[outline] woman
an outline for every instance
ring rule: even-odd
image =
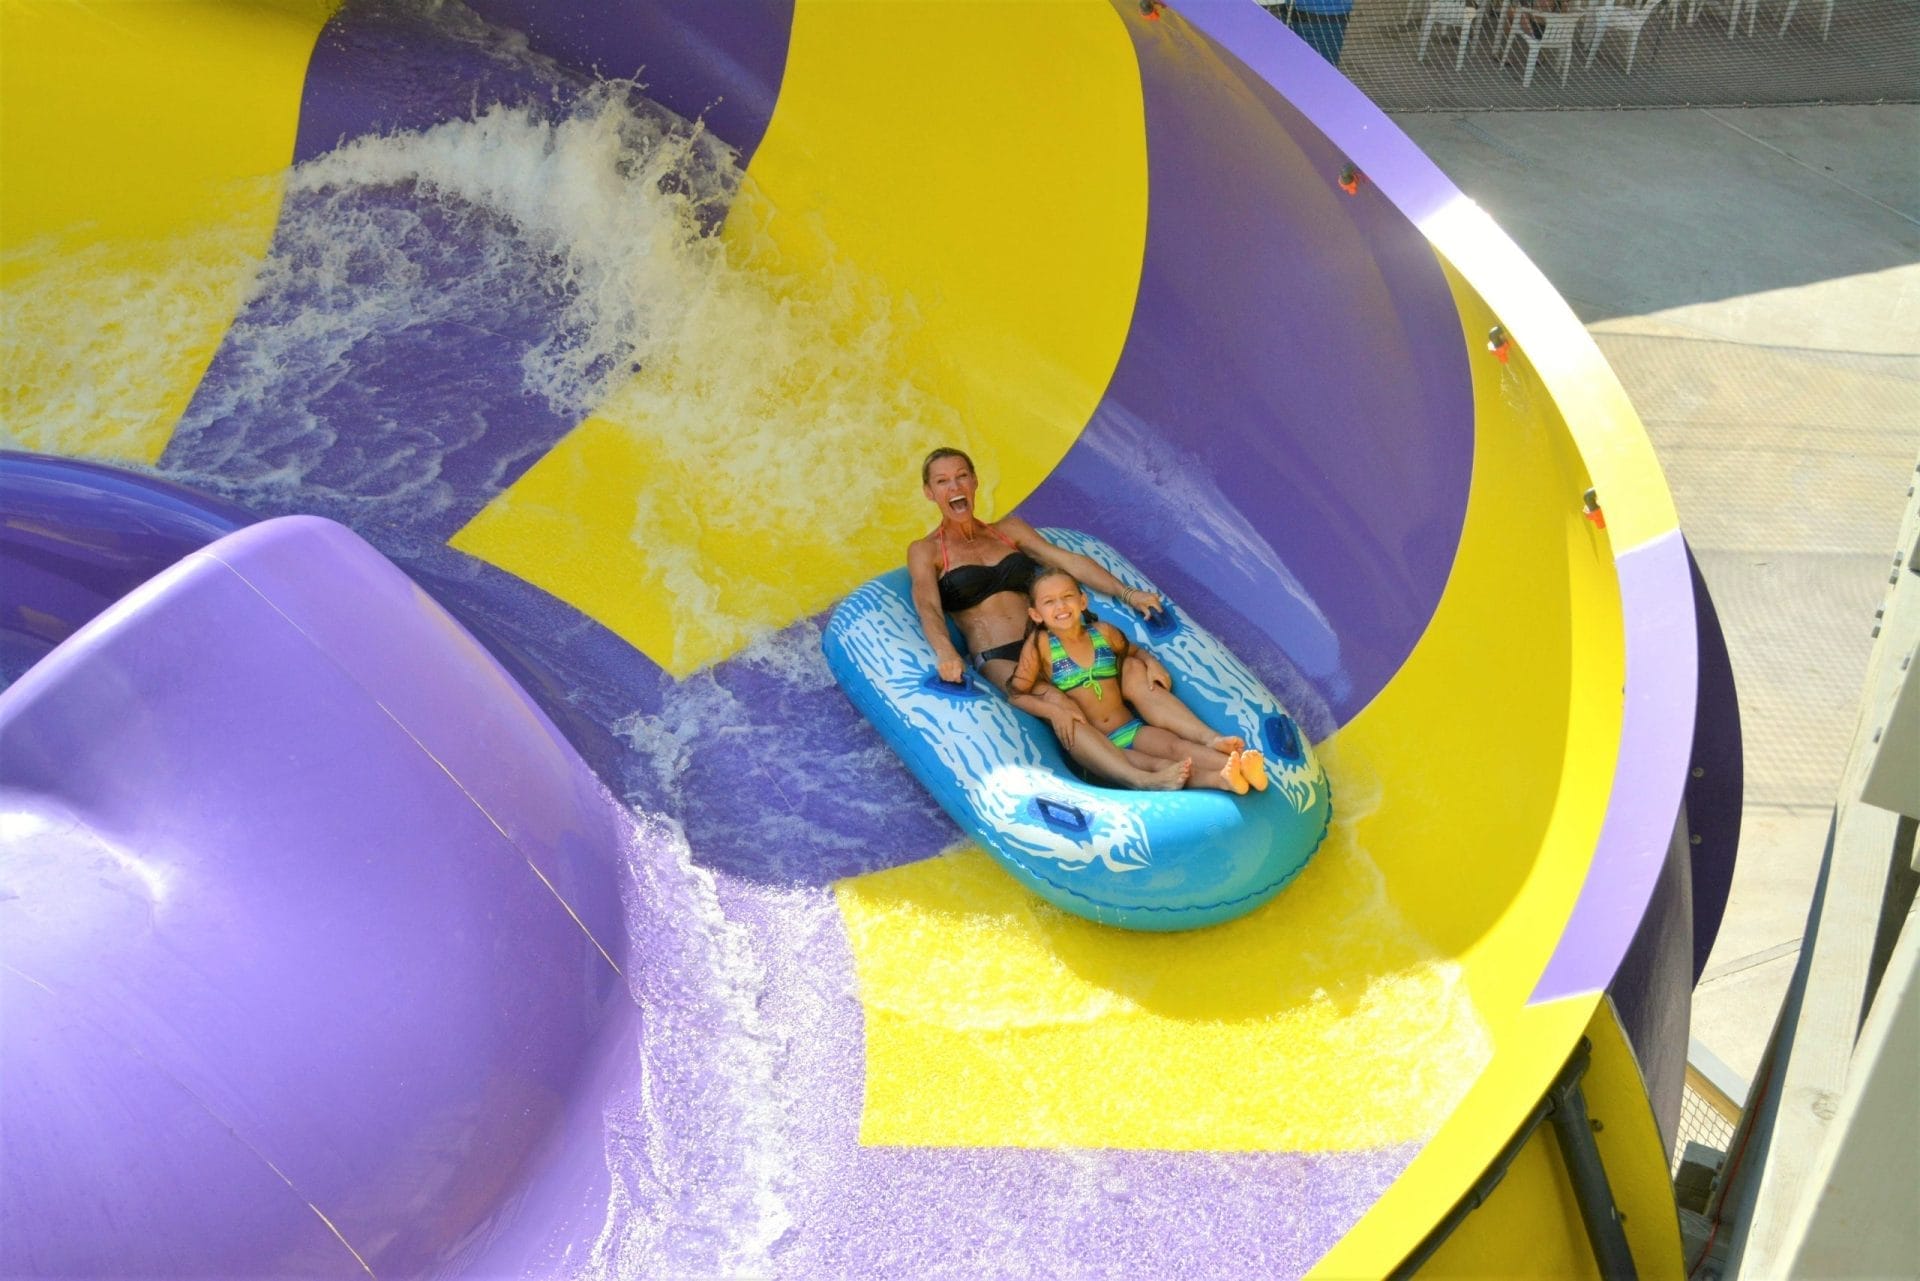
[[[1049,543],[1022,519],[1010,515],[997,522],[982,521],[973,510],[978,483],[970,457],[957,449],[939,448],[928,455],[922,467],[923,493],[940,510],[940,523],[931,533],[909,545],[908,562],[915,605],[941,679],[958,684],[965,676],[965,661],[953,646],[946,623],[949,615],[960,630],[981,675],[1005,693],[1027,634],[1029,585],[1040,568],[1055,568],[1147,615],[1164,608],[1159,595],[1125,586],[1097,562]],[[1034,694],[1064,748],[1083,768],[1101,777],[1135,789],[1170,790],[1181,788],[1192,766],[1184,760],[1155,770],[1141,769],[1100,733],[1075,733],[1086,717],[1072,701],[1049,685]],[[1126,663],[1121,675],[1123,694],[1137,706],[1147,706],[1167,692],[1137,657]]]

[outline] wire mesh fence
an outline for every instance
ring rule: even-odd
[[[1671,1173],[1677,1173],[1689,1142],[1696,1143],[1725,1152],[1732,1138],[1736,1125],[1690,1087],[1684,1091],[1677,1140],[1671,1162]]]
[[[1920,101],[1920,0],[1288,0],[1264,5],[1327,56],[1378,103],[1389,111],[1763,105]]]

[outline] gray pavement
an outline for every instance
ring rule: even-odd
[[[1396,120],[1529,254],[1585,321],[1643,417],[1725,628],[1742,705],[1747,767],[1743,835],[1731,902],[1694,1002],[1694,1035],[1743,1076],[1752,1076],[1791,973],[1866,670],[1874,611],[1881,603],[1920,440],[1920,106],[1399,115]]]

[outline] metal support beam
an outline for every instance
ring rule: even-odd
[[[1550,1115],[1592,1249],[1602,1276],[1611,1280],[1637,1277],[1633,1258],[1593,1133],[1580,1081],[1584,1071],[1584,1061],[1580,1075],[1563,1072],[1549,1093]],[[1590,1046],[1584,1037],[1576,1057],[1584,1060]]]
[[[1543,1121],[1552,1121],[1600,1273],[1610,1281],[1636,1281],[1637,1272],[1593,1134],[1581,1084],[1591,1061],[1591,1041],[1583,1037],[1545,1094],[1478,1181],[1390,1275],[1391,1281],[1407,1281],[1434,1255],[1468,1216],[1485,1203]]]

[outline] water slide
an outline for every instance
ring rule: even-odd
[[[1418,1257],[1429,1274],[1598,1274],[1564,1151],[1538,1105],[1584,1044],[1589,1129],[1640,1274],[1682,1270],[1668,1175],[1691,990],[1732,875],[1740,749],[1723,648],[1641,425],[1576,318],[1511,242],[1330,66],[1246,0],[1061,4],[472,0],[467,5],[214,0],[0,6],[1,375],[0,690],[0,1272],[10,1276],[1383,1275]],[[1094,926],[1032,899],[954,828],[831,684],[818,645],[826,611],[932,525],[917,461],[939,443],[973,453],[987,511],[1092,532],[1127,556],[1287,700],[1328,765],[1336,807],[1326,846],[1278,900],[1228,925],[1152,937]]]

